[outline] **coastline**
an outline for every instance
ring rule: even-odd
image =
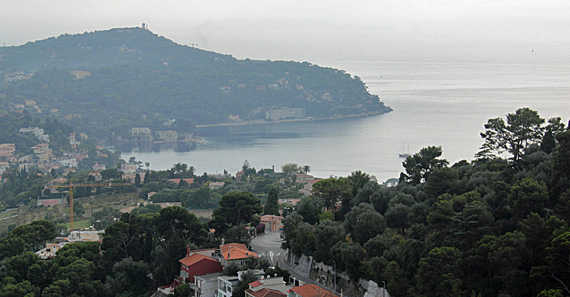
[[[386,106],[383,110],[379,111],[359,114],[338,116],[327,117],[319,118],[308,117],[304,118],[300,118],[286,119],[274,121],[259,120],[238,122],[224,123],[214,124],[196,125],[195,129],[203,128],[218,127],[244,126],[255,125],[277,124],[281,123],[298,122],[322,121],[327,120],[332,120],[352,118],[356,118],[372,116],[381,115],[393,111],[390,107]]]

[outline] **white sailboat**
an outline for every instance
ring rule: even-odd
[[[408,145],[408,149],[406,153],[404,150],[405,143],[403,143],[402,151],[403,152],[398,154],[400,158],[408,158],[406,157],[410,156],[409,151],[409,143]]]

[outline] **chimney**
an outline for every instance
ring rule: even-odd
[[[188,244],[187,247],[187,255],[186,256],[188,257],[190,252],[190,248]]]

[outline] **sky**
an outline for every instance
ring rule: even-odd
[[[391,57],[396,56],[411,57],[419,49],[426,53],[454,49],[452,54],[460,56],[474,49],[485,47],[492,52],[497,49],[528,50],[542,47],[560,51],[570,46],[570,1],[564,0],[545,1],[527,0],[408,0],[393,1],[353,0],[291,0],[287,1],[267,0],[160,0],[1,0],[0,23],[0,45],[17,45],[66,33],[73,34],[120,27],[134,27],[146,23],[150,30],[181,44],[196,44],[200,48],[232,55],[239,58],[309,61],[324,61],[366,59],[377,56]]]

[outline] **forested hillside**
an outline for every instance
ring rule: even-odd
[[[30,43],[17,47],[0,47],[0,73],[4,74],[4,89],[0,97],[8,104],[22,104],[27,100],[34,100],[44,116],[66,119],[80,130],[101,138],[113,136],[128,137],[131,127],[149,127],[155,130],[175,129],[191,133],[194,124],[206,124],[266,120],[266,112],[286,108],[301,108],[305,112],[298,117],[311,117],[315,118],[378,114],[390,111],[375,95],[370,94],[362,81],[341,70],[326,68],[304,62],[238,60],[232,57],[177,44],[142,28],[125,28],[74,35],[64,35]],[[172,119],[176,119],[174,127],[162,125]]]
[[[504,118],[490,119],[482,135],[485,142],[475,161],[461,161],[449,166],[447,161],[441,158],[442,147],[428,147],[409,157],[403,163],[405,171],[396,187],[384,187],[371,180],[369,176],[358,171],[346,178],[324,180],[315,184],[312,197],[304,199],[293,213],[284,220],[285,246],[298,255],[307,255],[346,272],[353,279],[371,279],[380,284],[385,280],[390,296],[570,296],[570,274],[570,162],[570,133],[558,117],[545,122],[536,111],[522,108]],[[335,210],[334,220],[323,220],[322,209]]]

